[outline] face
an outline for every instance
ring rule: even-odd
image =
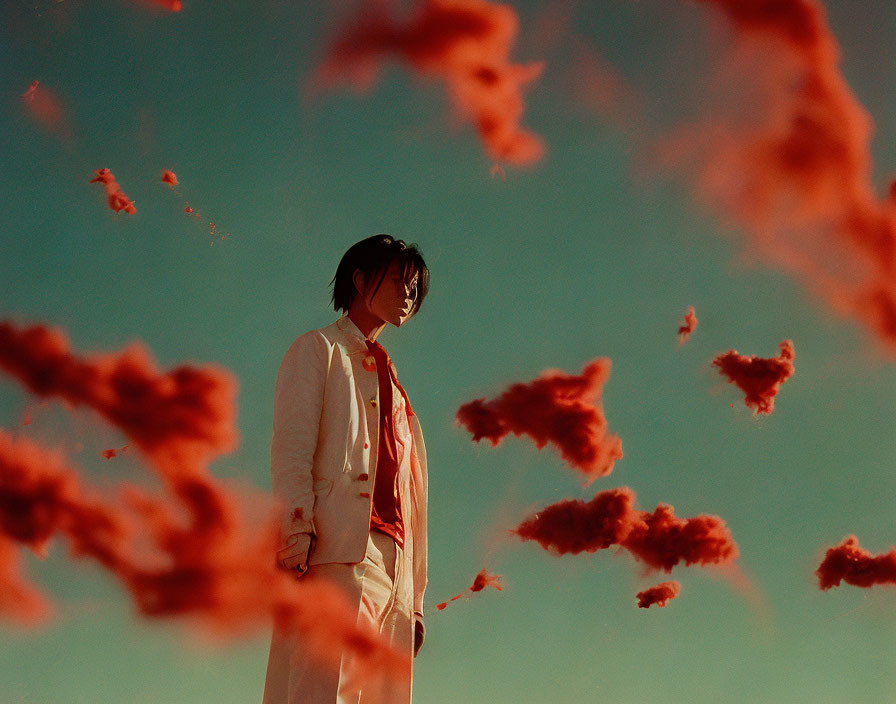
[[[370,312],[386,322],[399,327],[411,317],[410,313],[417,295],[418,272],[414,274],[405,282],[398,260],[392,262],[386,270],[378,289],[374,295],[370,295],[376,287],[377,281],[376,276],[372,279],[369,286],[365,287],[365,301]]]

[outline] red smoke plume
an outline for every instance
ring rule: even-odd
[[[675,517],[673,507],[660,503],[653,513],[634,509],[635,493],[626,486],[597,493],[590,501],[565,500],[548,506],[524,521],[514,531],[522,540],[535,540],[546,550],[559,554],[592,552],[618,545],[651,567],[669,572],[680,562],[703,565],[728,563],[737,558],[738,550],[723,520],[716,516],[702,514],[694,518],[682,519]]]
[[[720,102],[731,110],[728,116],[717,115],[677,133],[667,144],[682,169],[695,163],[698,196],[721,212],[728,224],[747,227],[758,252],[797,274],[838,313],[860,320],[886,343],[896,350],[896,202],[875,190],[870,150],[874,123],[850,89],[839,68],[840,49],[828,25],[822,4],[816,0],[701,0],[724,15],[733,31],[731,56],[726,73],[720,76]]]
[[[852,585],[866,588],[879,584],[896,584],[896,548],[892,548],[888,553],[877,556],[860,547],[857,537],[851,534],[839,545],[828,549],[822,562],[815,573],[819,580],[819,589],[824,590],[840,585],[841,580]]]
[[[409,673],[409,663],[371,633],[356,626],[357,609],[352,610],[336,587],[311,581],[296,582],[293,575],[277,567],[274,557],[280,541],[280,517],[274,510],[263,527],[245,511],[247,497],[221,486],[207,470],[207,464],[219,454],[233,449],[235,443],[234,414],[235,380],[223,369],[181,367],[161,374],[142,347],[134,344],[121,353],[81,358],[71,353],[63,333],[40,326],[20,329],[7,322],[0,323],[0,366],[34,393],[88,406],[126,433],[164,482],[164,493],[156,496],[135,485],[121,485],[115,501],[83,489],[78,473],[57,453],[50,452],[25,439],[16,440],[0,430],[0,582],[11,587],[0,601],[6,615],[39,614],[40,598],[18,578],[14,562],[2,544],[11,539],[41,554],[54,534],[66,538],[72,556],[90,558],[102,564],[128,589],[141,613],[150,616],[192,616],[212,633],[230,635],[269,623],[272,617],[276,627],[300,632],[321,660],[336,666],[342,650],[356,652],[373,674],[385,668],[403,677]]]
[[[609,376],[611,365],[610,359],[598,358],[588,363],[579,377],[556,370],[547,370],[532,382],[514,384],[494,400],[477,399],[460,407],[455,418],[472,433],[474,442],[486,437],[496,447],[508,433],[529,435],[540,450],[549,442],[556,447],[565,461],[586,476],[589,485],[594,479],[611,474],[615,460],[623,457],[619,436],[608,434],[601,401],[602,388]]]
[[[784,340],[779,344],[780,356],[771,358],[762,358],[740,355],[733,349],[716,357],[711,364],[719,368],[721,374],[727,377],[730,383],[735,383],[746,395],[744,403],[756,413],[769,414],[774,410],[774,399],[782,383],[794,374],[794,350],[792,341]]]
[[[522,65],[510,63],[509,54],[518,32],[518,15],[513,7],[482,0],[422,0],[408,20],[398,21],[390,17],[388,2],[370,0],[365,3],[352,24],[341,31],[329,50],[313,81],[326,88],[347,79],[366,91],[375,83],[380,65],[386,57],[393,55],[405,61],[420,75],[445,80],[451,98],[463,117],[473,121],[491,159],[522,165],[539,161],[544,151],[540,138],[518,126],[523,112],[522,87],[539,76],[543,68],[541,63]]]
[[[692,333],[697,328],[698,320],[695,314],[695,310],[693,306],[689,306],[685,316],[683,325],[679,327],[678,331],[679,341],[680,345],[687,341]]]
[[[447,606],[448,602],[454,601],[462,597],[468,591],[472,593],[480,591],[486,587],[492,587],[498,590],[503,590],[500,581],[501,575],[490,574],[483,568],[476,576],[472,585],[469,589],[451,598],[445,602],[440,603],[436,605],[437,610],[442,610]]]
[[[136,209],[132,202],[122,191],[114,176],[108,168],[103,168],[95,171],[96,177],[91,179],[90,183],[98,182],[104,184],[107,194],[109,207],[116,212],[123,210],[129,214],[136,214]]]
[[[681,588],[680,582],[674,581],[663,582],[638,593],[637,592],[638,608],[647,608],[655,604],[660,607],[664,607],[667,601],[676,597],[680,594]]]

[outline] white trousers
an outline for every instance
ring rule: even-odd
[[[364,560],[358,564],[330,563],[311,565],[302,579],[325,579],[339,586],[358,609],[358,624],[367,623],[380,632],[384,640],[412,659],[414,642],[412,566],[405,550],[401,549],[390,536],[371,530]],[[282,632],[275,628],[272,638],[265,684],[263,704],[410,704],[412,683],[379,676],[376,681],[360,681],[351,654],[344,654],[338,671],[319,664],[310,656],[301,637],[294,633]]]

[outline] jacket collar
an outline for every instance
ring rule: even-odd
[[[366,337],[347,315],[344,315],[335,322],[335,326],[339,329],[344,339],[357,351],[362,351],[366,354],[367,352]]]

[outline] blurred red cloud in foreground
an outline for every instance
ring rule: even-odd
[[[7,549],[10,540],[25,545],[43,557],[54,534],[65,538],[72,556],[90,558],[102,565],[127,588],[141,614],[156,617],[182,616],[209,634],[226,638],[274,623],[275,627],[300,633],[320,661],[336,667],[343,651],[353,651],[372,675],[385,670],[397,676],[409,676],[409,662],[370,632],[357,627],[357,606],[353,610],[337,588],[324,582],[301,581],[275,564],[282,507],[275,507],[270,497],[228,488],[208,473],[207,464],[218,455],[235,448],[235,381],[226,369],[182,367],[160,373],[141,346],[133,345],[122,352],[82,358],[71,353],[63,333],[39,325],[21,328],[0,322],[0,367],[35,393],[90,407],[125,433],[163,481],[163,492],[154,494],[136,484],[120,484],[114,498],[83,487],[78,471],[59,454],[0,430],[0,583],[9,588],[0,599],[1,615],[31,622],[47,613],[47,602],[19,577],[14,553]]]
[[[329,88],[342,81],[351,82],[362,90],[369,90],[375,82],[381,62],[390,55],[400,57],[422,76],[440,78],[446,82],[450,96],[463,118],[474,123],[491,159],[521,165],[534,163],[542,158],[544,151],[541,139],[518,126],[524,110],[522,87],[540,75],[544,66],[540,63],[524,65],[510,63],[509,54],[518,33],[518,16],[514,7],[481,0],[421,0],[406,21],[397,21],[389,15],[395,3],[370,0],[364,3],[351,24],[339,32],[312,80],[313,85]]]
[[[557,448],[565,461],[586,476],[588,485],[595,479],[610,474],[616,460],[623,457],[621,441],[617,435],[609,435],[601,401],[602,389],[610,374],[611,362],[605,358],[598,358],[586,364],[581,375],[570,375],[558,370],[547,370],[531,382],[514,384],[494,400],[477,399],[461,406],[456,415],[456,420],[471,432],[474,442],[486,437],[496,447],[508,433],[529,435],[540,450],[549,442]]]
[[[454,601],[462,597],[468,591],[472,593],[478,592],[482,590],[486,587],[492,587],[498,590],[503,590],[500,581],[501,575],[489,574],[486,569],[482,569],[476,576],[472,585],[469,589],[449,599],[445,602],[440,603],[436,605],[437,610],[442,610],[447,606],[448,602]]]
[[[815,573],[819,581],[819,588],[823,591],[839,585],[842,581],[855,586],[867,588],[879,584],[889,584],[896,585],[896,548],[892,548],[888,553],[877,556],[860,547],[857,537],[850,534],[840,545],[827,549],[824,559]]]
[[[738,549],[722,519],[716,516],[702,514],[694,518],[677,518],[671,505],[659,504],[653,513],[634,509],[635,495],[627,486],[600,492],[587,502],[580,500],[564,500],[548,506],[522,522],[514,531],[522,540],[535,540],[546,550],[559,554],[592,552],[618,545],[651,567],[669,572],[680,562],[690,565],[724,564],[737,559]]]
[[[108,204],[111,209],[116,212],[123,210],[129,214],[136,214],[136,209],[131,200],[124,194],[111,171],[107,168],[103,168],[95,171],[96,175],[89,183],[102,183],[105,187],[108,199]]]
[[[792,341],[786,340],[779,344],[780,353],[778,357],[768,358],[740,355],[733,349],[716,357],[711,364],[719,368],[720,373],[745,392],[745,404],[757,414],[770,414],[774,409],[774,400],[782,383],[794,374],[794,350]]]
[[[689,306],[684,318],[684,323],[678,328],[679,343],[680,345],[687,341],[697,326],[698,320],[695,314],[695,310],[693,306]]]
[[[677,597],[681,592],[681,584],[675,580],[664,582],[637,593],[638,605],[639,608],[648,608],[654,604],[660,607],[664,607],[667,601]]]

